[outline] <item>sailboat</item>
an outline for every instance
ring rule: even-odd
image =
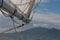
[[[22,24],[15,27],[11,28],[8,29],[3,31],[2,33],[15,29],[23,26],[30,23],[32,21],[33,15],[32,17],[30,16],[33,9],[34,9],[33,6],[36,1],[39,3],[40,0],[39,1],[37,0],[0,0],[0,10],[2,13],[4,15],[11,18],[14,22],[15,22],[13,18],[16,17],[20,20],[23,20],[21,21],[25,23],[22,23]]]

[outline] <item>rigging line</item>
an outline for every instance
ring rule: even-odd
[[[38,1],[38,3],[33,9],[33,10],[37,8],[40,3],[41,3],[41,0],[40,1],[39,3]]]
[[[31,1],[30,1],[26,8],[25,8],[23,12],[30,6]]]
[[[9,2],[13,4],[17,10],[18,9],[23,15],[23,13],[26,14],[20,10],[16,5],[17,4],[15,4],[9,0]],[[31,2],[30,0],[29,4]]]
[[[28,4],[27,6],[23,11],[23,12],[28,8]]]
[[[31,18],[32,19],[34,15],[35,11],[34,9],[36,9],[41,2],[41,0],[40,1],[32,10],[34,10],[33,13],[33,14]]]
[[[19,9],[14,3],[9,0],[10,3],[15,6],[16,10],[17,8],[21,13],[25,13],[23,12],[21,12],[23,11]]]
[[[13,19],[14,22],[18,24],[21,24],[19,23],[15,20]]]
[[[8,17],[8,14],[4,13],[1,9],[0,7],[0,10],[5,17]]]
[[[5,17],[9,17],[11,16],[5,13],[0,9],[0,10]],[[17,22],[13,19],[14,22],[18,24],[21,24]]]
[[[36,11],[35,9],[36,9],[41,2],[41,0],[40,1],[32,10],[33,12],[33,16]]]
[[[15,32],[17,32],[17,29],[16,31],[14,20],[12,16],[10,16],[10,17],[12,21]]]
[[[33,0],[32,4],[29,5],[32,6],[28,8],[30,8],[30,12],[28,9],[29,12],[28,13],[32,13],[31,12],[33,8],[33,3],[34,5],[35,0]],[[27,16],[29,17],[30,15],[30,14]]]
[[[22,25],[15,26],[15,28],[13,27],[7,29],[1,32],[2,33],[4,33],[15,29],[16,28],[22,27],[26,24],[22,24]]]

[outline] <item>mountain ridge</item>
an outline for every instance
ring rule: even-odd
[[[37,28],[27,30],[25,31],[20,32],[16,33],[6,33],[2,36],[2,40],[3,40],[7,39],[5,40],[12,40],[10,39],[15,40],[60,40],[60,30],[54,29],[55,28],[50,29],[41,27],[35,27]],[[1,37],[1,33],[0,35]],[[0,39],[1,39],[1,38],[0,37]],[[4,38],[5,38],[6,39],[4,39]]]

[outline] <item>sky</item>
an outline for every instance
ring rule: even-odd
[[[37,20],[38,18],[38,21],[44,21],[54,23],[60,24],[60,0],[42,0],[42,1],[38,7],[37,7],[35,15],[36,16],[38,17],[34,17],[35,19],[33,20]]]
[[[55,25],[56,27],[53,27],[54,28],[60,29],[60,0],[41,0],[41,2],[38,7],[34,10],[35,12],[33,12],[34,13],[34,16],[32,21],[33,26],[37,27],[36,26],[41,26],[42,28],[44,26],[49,28],[50,26],[48,26],[48,23],[49,23],[49,25]],[[12,24],[10,24],[11,23],[11,20],[8,17],[7,18],[2,15],[0,11],[0,31],[2,28],[5,28],[6,25],[8,27],[9,26],[10,27],[10,25],[12,25]],[[25,29],[29,29],[30,27],[27,28],[27,27],[22,28],[22,30],[25,28]],[[33,22],[39,22],[39,23],[33,23]],[[42,25],[41,25],[41,22],[42,22]],[[38,1],[37,1],[38,2]],[[31,23],[30,23],[31,24]],[[3,24],[3,25],[2,24]],[[32,27],[31,28],[32,28]],[[51,28],[52,28],[52,27]]]
[[[52,24],[56,25],[56,27],[51,27],[54,28],[60,29],[60,0],[41,0],[41,2],[37,8],[36,11],[35,15],[33,19],[34,20],[39,22],[45,22],[46,24],[46,22]],[[37,26],[41,24],[33,24]],[[44,24],[45,23],[43,23],[42,27]],[[49,24],[47,24],[47,25],[48,25]],[[49,27],[50,27],[50,26],[49,25]],[[58,26],[59,26],[59,27],[58,28]]]

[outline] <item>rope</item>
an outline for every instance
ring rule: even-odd
[[[23,12],[21,12],[23,11],[19,9],[14,3],[9,0],[10,3],[14,6],[15,6],[16,10],[17,8],[21,13],[25,13]]]
[[[9,16],[11,19],[13,23],[13,26],[15,30],[15,32],[17,32],[15,27],[15,23],[14,22],[18,23],[15,21],[14,20],[12,16]],[[4,13],[0,8],[0,10],[4,16],[9,17],[7,15],[9,14]],[[16,11],[15,9],[14,14]]]
[[[25,8],[23,12],[29,7],[31,1],[30,1],[26,8]]]
[[[10,17],[13,23],[13,26],[15,30],[16,33],[17,31],[15,27],[15,23],[14,19],[12,15]],[[14,15],[15,12],[16,14],[17,10],[15,9],[13,15]]]
[[[36,6],[35,4],[35,6],[32,10],[33,12],[33,16],[36,11],[35,9],[38,7],[41,2],[41,0],[40,1]]]
[[[16,30],[14,20],[12,16],[9,18],[11,18],[13,25],[13,26],[15,30],[16,33],[18,31]]]
[[[4,13],[1,9],[0,7],[0,10],[5,17],[8,17],[8,14]]]
[[[15,26],[15,28],[13,27],[12,27],[1,32],[2,33],[4,33],[12,30],[16,28],[18,28],[23,26],[21,25],[17,25],[19,26]]]
[[[33,9],[33,10],[36,9],[41,2],[41,0],[40,1]]]

